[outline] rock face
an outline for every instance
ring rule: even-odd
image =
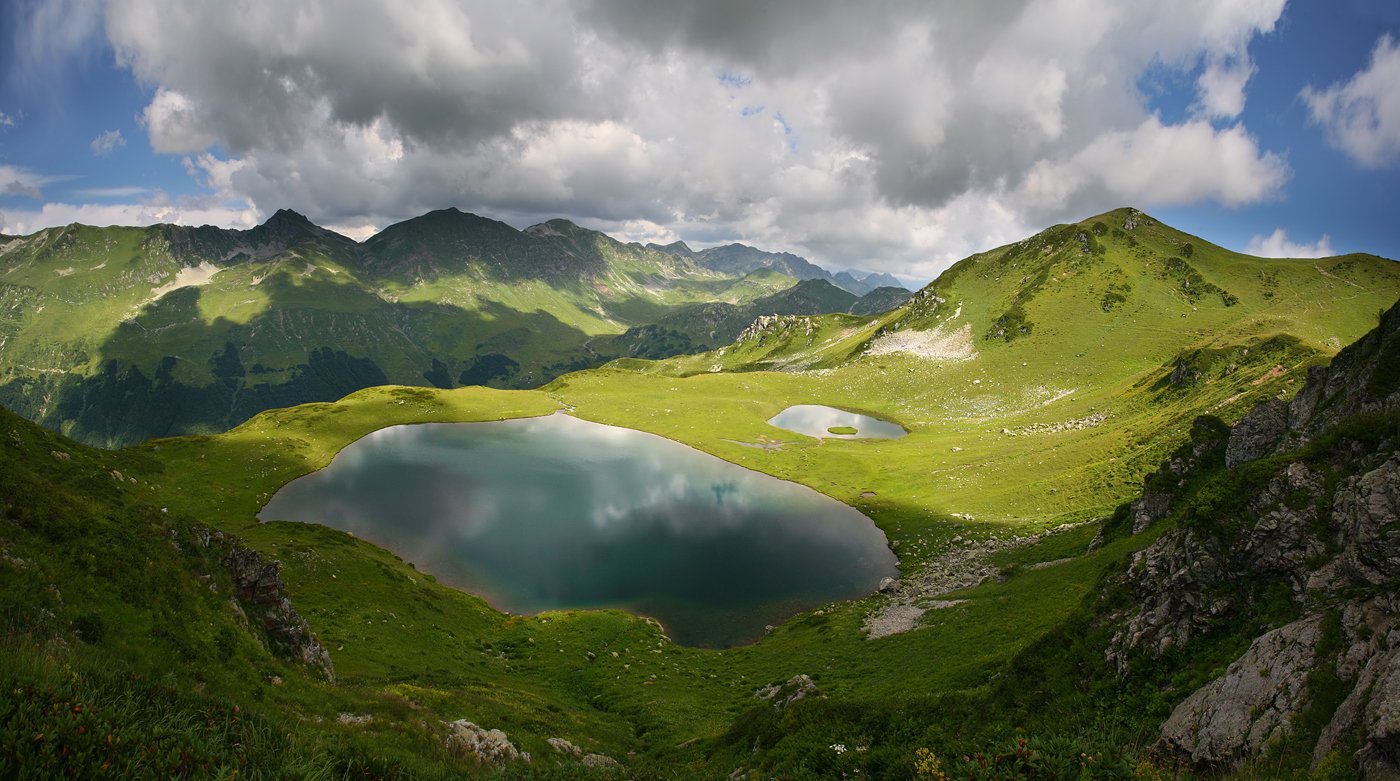
[[[1287,730],[1290,718],[1301,710],[1306,701],[1306,676],[1311,667],[1320,633],[1321,617],[1314,615],[1272,631],[1258,638],[1244,655],[1230,665],[1225,674],[1195,692],[1177,707],[1162,728],[1162,741],[1169,745],[1179,747],[1198,765],[1226,765],[1243,756],[1257,754],[1269,741]]]
[[[498,729],[485,729],[465,719],[446,723],[450,731],[445,740],[445,745],[448,751],[455,756],[476,760],[494,766],[504,766],[507,762],[520,761],[530,762],[530,754],[520,751],[509,739],[506,733]]]
[[[1277,446],[1287,432],[1288,420],[1288,404],[1278,399],[1271,399],[1257,405],[1238,423],[1231,430],[1226,452],[1226,464],[1231,467],[1267,455]]]
[[[223,560],[232,577],[237,594],[236,599],[242,610],[264,630],[273,648],[286,654],[317,671],[329,680],[334,681],[334,669],[328,651],[315,636],[306,620],[292,606],[286,595],[285,585],[280,577],[280,561],[265,561],[260,554],[248,548],[236,547]]]
[[[1211,633],[1249,625],[1245,619],[1265,613],[1281,617],[1218,677],[1182,700],[1162,726],[1158,749],[1184,757],[1202,769],[1229,769],[1264,752],[1273,741],[1312,740],[1314,761],[1345,750],[1363,778],[1400,779],[1400,496],[1400,304],[1384,315],[1378,328],[1338,355],[1330,366],[1311,369],[1306,384],[1291,402],[1263,401],[1228,432],[1210,431],[1210,421],[1198,421],[1190,442],[1146,482],[1143,496],[1129,506],[1135,534],[1171,515],[1177,526],[1132,556],[1127,569],[1106,587],[1129,605],[1106,616],[1114,630],[1104,658],[1121,673],[1129,674],[1136,660],[1157,660]],[[1319,734],[1296,734],[1299,714],[1315,706],[1333,709]]]

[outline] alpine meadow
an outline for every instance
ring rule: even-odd
[[[0,418],[0,778],[365,779],[1400,779],[1400,262],[1400,43],[1400,14],[1384,2],[1262,1],[923,3],[362,0],[192,5],[171,0],[19,0],[0,15]]]

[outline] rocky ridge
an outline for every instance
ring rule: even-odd
[[[1339,354],[1330,366],[1310,369],[1307,383],[1291,401],[1269,400],[1261,403],[1232,428],[1205,416],[1195,422],[1190,441],[1146,481],[1144,494],[1126,509],[1135,534],[1170,516],[1176,525],[1133,556],[1127,571],[1109,582],[1104,593],[1124,596],[1106,619],[1116,627],[1104,659],[1124,675],[1142,661],[1156,662],[1203,639],[1235,631],[1269,615],[1271,623],[1223,673],[1181,701],[1161,728],[1158,748],[1204,769],[1235,769],[1292,741],[1311,746],[1314,763],[1342,754],[1363,778],[1400,779],[1400,488],[1400,308],[1385,313],[1378,328]],[[1320,715],[1321,730],[1305,727],[1304,714]]]
[[[266,561],[256,550],[235,546],[223,560],[232,577],[237,597],[231,602],[237,611],[255,622],[264,632],[273,648],[295,659],[333,682],[334,668],[328,651],[312,631],[306,619],[293,608],[280,575],[280,561]]]

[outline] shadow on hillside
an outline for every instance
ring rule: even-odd
[[[88,444],[119,448],[152,438],[224,431],[265,409],[336,399],[362,388],[389,383],[445,387],[474,383],[499,387],[534,387],[566,372],[597,365],[610,357],[591,352],[588,334],[543,311],[521,312],[490,301],[473,310],[437,303],[388,302],[364,290],[319,280],[292,281],[284,272],[266,280],[258,289],[270,297],[266,308],[243,324],[223,317],[207,323],[199,312],[200,288],[181,288],[146,306],[135,318],[124,321],[97,350],[101,369],[89,377],[72,374],[17,377],[0,385],[0,405]]]

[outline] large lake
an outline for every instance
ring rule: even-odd
[[[720,648],[754,640],[769,625],[817,604],[869,594],[883,577],[896,575],[896,562],[883,533],[859,511],[810,489],[743,468],[662,437],[558,415],[496,422],[397,426],[374,432],[343,449],[328,467],[284,485],[259,514],[260,519],[323,523],[386,547],[443,582],[481,596],[501,610],[523,614],[561,608],[617,607],[659,619],[675,642]]]

